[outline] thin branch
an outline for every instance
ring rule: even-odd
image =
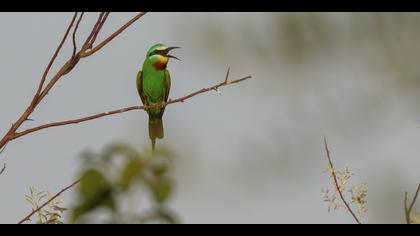
[[[54,54],[46,68],[40,82],[36,95],[40,95],[41,92],[47,76],[51,68],[61,49],[64,44],[71,29],[75,21],[77,16],[77,12],[75,12],[73,17],[61,41]]]
[[[72,57],[63,65],[57,73],[57,74],[53,76],[53,77],[42,92],[39,96],[40,100],[41,100],[47,96],[48,94],[55,85],[65,74],[69,73],[74,66],[78,63],[78,59],[81,57]]]
[[[111,12],[105,12],[103,16],[95,31],[95,32],[92,37],[92,39],[91,39],[89,44],[92,45],[93,45],[96,40],[97,37],[104,24],[108,17],[110,13]]]
[[[116,114],[119,114],[134,110],[143,110],[156,107],[164,106],[176,103],[183,102],[186,100],[195,96],[209,91],[216,90],[221,87],[238,83],[252,78],[251,76],[247,76],[240,79],[235,80],[231,81],[226,81],[210,87],[202,89],[182,97],[175,99],[170,99],[167,103],[161,104],[156,104],[149,106],[133,106],[125,108],[114,110],[93,115],[77,119],[70,120],[50,123],[31,128],[21,132],[16,133],[11,139],[11,140],[45,129],[53,127],[63,126],[73,124],[77,124],[88,121]]]
[[[111,36],[106,39],[99,45],[93,49],[86,52],[86,44],[79,53],[77,57],[69,59],[52,79],[41,94],[39,99],[43,99],[49,92],[59,79],[64,75],[70,72],[75,66],[78,62],[80,58],[82,58],[90,56],[111,41],[118,35],[121,33],[132,24],[143,16],[146,13],[141,13],[129,21],[123,26],[112,34]],[[89,36],[90,37],[95,37],[99,32],[108,15],[110,13],[102,13],[99,17],[98,22],[96,23],[94,28]],[[92,45],[92,40],[88,42],[88,46]]]
[[[412,201],[409,207],[408,204],[408,194],[409,193],[405,192],[404,204],[406,220],[407,224],[411,224],[411,214],[416,202],[420,192],[420,184],[419,184],[416,191]]]
[[[30,220],[31,217],[45,207],[51,202],[58,197],[63,193],[73,187],[78,184],[81,180],[79,180],[81,179],[77,180],[68,186],[64,188],[59,192],[53,196],[47,201],[43,204],[41,205],[36,209],[35,209],[25,217],[16,224],[21,224],[25,222]]]
[[[2,169],[0,171],[0,175],[2,175],[6,168],[6,164],[4,162]]]
[[[73,50],[72,57],[75,57],[77,49],[76,38],[76,33],[78,29],[80,23],[83,17],[84,13],[83,11],[80,15],[73,32],[72,38],[73,44]]]
[[[230,71],[230,67],[229,67],[226,74],[225,83],[228,83],[228,80]]]
[[[420,184],[419,184],[416,191],[415,195],[409,208],[409,212],[411,213],[414,207],[418,197],[420,190]]]
[[[5,147],[18,128],[25,122],[35,109],[38,104],[42,100],[41,93],[43,87],[47,76],[50,70],[60,51],[66,40],[72,26],[77,17],[77,13],[75,13],[61,41],[54,54],[50,60],[44,72],[37,90],[30,104],[18,119],[10,128],[0,141],[0,148]]]
[[[121,33],[132,24],[146,14],[146,12],[142,12],[140,13],[134,17],[132,19],[122,26],[107,38],[97,45],[97,46],[90,50],[81,54],[82,57],[86,57],[90,56],[95,53]]]
[[[84,49],[91,49],[92,45],[91,43],[90,43],[93,36],[97,30],[97,29],[99,25],[102,20],[103,16],[104,16],[105,12],[101,12],[101,14],[100,12],[97,20],[93,28],[92,29],[90,34],[86,39],[83,45],[83,46],[87,48]]]
[[[82,57],[90,56],[101,48],[122,32],[141,17],[145,13],[141,13],[129,21],[122,27],[115,32],[94,49],[90,51],[86,55],[86,51],[90,48],[89,42],[91,42],[92,37],[99,32],[101,25],[105,22],[106,18],[109,13],[101,13],[95,25],[85,43],[79,52],[75,54],[73,53],[71,58],[66,61],[56,74],[55,74],[44,88],[46,78],[66,39],[77,17],[78,13],[75,13],[70,24],[69,25],[64,36],[44,72],[37,90],[30,104],[18,119],[10,128],[4,136],[0,140],[0,149],[4,148],[7,143],[14,139],[18,129],[29,117],[33,112],[37,106],[45,97],[59,80],[73,69]],[[75,37],[76,28],[72,35]],[[73,40],[73,46],[75,46],[75,40]],[[78,19],[81,21],[81,17]]]
[[[7,146],[7,143],[1,148],[0,153],[1,155],[3,153]]]
[[[337,177],[330,154],[330,150],[329,150],[326,138],[324,137],[325,150],[327,155],[328,161],[330,166],[334,184],[337,191],[340,197],[346,208],[358,224],[361,224],[361,222],[351,208],[348,202],[345,200],[344,195],[340,189]]]
[[[408,192],[405,192],[404,199],[404,206],[405,214],[406,222],[407,224],[411,224],[411,220],[410,217],[411,219],[410,213],[408,209]]]

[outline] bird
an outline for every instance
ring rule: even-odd
[[[142,102],[146,107],[156,105],[155,107],[145,109],[149,118],[148,125],[149,131],[149,135],[152,145],[152,151],[154,152],[156,143],[156,139],[164,139],[164,133],[162,118],[165,110],[165,104],[168,100],[171,86],[171,77],[167,67],[170,57],[179,60],[181,59],[169,54],[171,50],[176,49],[181,47],[169,47],[161,43],[159,43],[154,45],[148,50],[143,64],[141,70],[138,70],[136,82],[138,92]]]

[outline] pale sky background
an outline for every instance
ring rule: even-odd
[[[169,107],[165,113],[165,140],[157,144],[170,147],[178,156],[175,161],[176,192],[169,204],[184,223],[353,223],[352,218],[344,211],[328,213],[321,191],[331,182],[323,172],[327,166],[322,141],[324,134],[327,138],[337,167],[349,166],[355,174],[353,183],[366,183],[368,191],[368,212],[363,221],[371,223],[404,223],[403,191],[413,192],[420,179],[420,106],[420,72],[418,64],[420,57],[420,14],[363,13],[149,13],[97,54],[84,60],[69,74],[64,77],[31,116],[35,121],[26,123],[22,128],[51,121],[65,120],[140,103],[135,87],[135,76],[144,59],[144,54],[151,45],[159,42],[183,48],[173,53],[183,61],[171,61],[169,66],[172,76],[171,98],[175,98],[221,81],[230,65],[232,79],[252,74],[253,80],[222,89],[222,95],[212,92]],[[31,210],[24,197],[30,187],[56,192],[74,180],[81,163],[80,154],[85,150],[99,151],[113,141],[125,141],[140,150],[150,147],[147,132],[147,117],[143,111],[134,111],[73,126],[48,129],[13,141],[0,156],[0,163],[7,163],[7,170],[0,177],[0,223],[15,223]],[[0,47],[0,105],[2,109],[0,119],[0,132],[2,136],[30,102],[43,71],[58,44],[73,13],[0,13],[1,40]],[[99,42],[136,13],[112,13],[99,38]],[[89,13],[77,35],[81,42],[98,14]],[[56,64],[62,63],[71,50],[70,40]],[[66,204],[70,205],[75,194],[71,191],[63,195]]]

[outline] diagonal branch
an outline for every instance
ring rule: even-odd
[[[61,49],[63,46],[79,13],[75,13],[67,29],[63,38],[51,59],[44,72],[37,90],[30,104],[19,117],[16,122],[13,123],[5,135],[0,140],[0,150],[4,149],[8,142],[14,139],[20,126],[26,121],[31,119],[28,118],[34,111],[40,102],[44,99],[59,80],[73,69],[79,62],[82,57],[87,57],[99,50],[136,21],[142,17],[145,13],[140,13],[115,32],[93,50],[89,51],[87,55],[85,51],[91,48],[90,42],[92,42],[92,37],[96,37],[105,21],[109,13],[101,13],[94,27],[79,52],[75,53],[75,37],[79,24],[82,19],[83,12],[76,24],[73,34],[73,51],[72,55],[61,67],[57,73],[53,76],[45,87],[44,86],[48,74]]]
[[[420,184],[419,184],[416,191],[415,195],[409,208],[409,212],[411,213],[414,207],[418,197],[420,190]]]
[[[21,224],[27,221],[29,221],[32,216],[41,210],[45,207],[51,202],[58,197],[63,193],[73,187],[78,184],[81,180],[77,180],[68,186],[64,188],[59,192],[53,196],[47,201],[43,204],[41,205],[36,209],[35,209],[25,217],[16,224]]]
[[[74,22],[75,22],[78,13],[75,13],[60,43],[45,69],[39,85],[37,90],[30,104],[18,119],[16,122],[14,122],[6,134],[0,140],[0,147],[3,151],[10,139],[16,131],[25,121],[29,120],[29,117],[35,109],[36,107],[42,99],[41,96],[42,90],[48,74],[61,49],[65,42]]]
[[[111,12],[105,12],[103,15],[102,19],[101,20],[97,26],[97,28],[94,33],[89,43],[91,46],[95,42],[98,35],[104,24],[108,17],[110,13]]]
[[[1,170],[0,171],[0,175],[3,174],[6,168],[6,164],[3,164],[3,166]]]
[[[76,33],[78,29],[80,23],[83,17],[84,13],[83,11],[80,16],[73,31],[72,38],[73,46],[73,50],[72,57],[75,57],[76,55],[77,48],[76,39]]]
[[[223,82],[207,88],[205,88],[176,99],[170,99],[167,103],[163,104],[156,104],[149,106],[133,106],[125,108],[114,110],[93,115],[77,119],[70,120],[50,123],[31,128],[21,132],[16,133],[11,139],[11,140],[45,129],[53,127],[63,126],[73,124],[77,124],[88,121],[112,115],[119,114],[134,110],[143,110],[155,107],[164,106],[176,103],[182,102],[195,96],[204,93],[214,90],[216,90],[221,87],[238,83],[252,78],[251,76],[247,76],[236,80],[229,81],[227,79]]]
[[[63,46],[72,27],[74,22],[75,22],[77,16],[77,12],[75,12],[73,17],[60,43],[50,61],[45,70],[38,88],[36,95],[40,95],[41,92],[47,76],[50,70],[60,51]]]
[[[412,201],[409,207],[408,204],[408,194],[409,193],[405,192],[404,205],[406,219],[406,223],[409,224],[411,224],[411,214],[416,202],[420,192],[420,184],[419,184],[416,191]]]
[[[86,39],[83,45],[88,49],[90,49],[92,46],[91,40],[93,36],[97,30],[98,27],[102,20],[103,16],[104,16],[105,12],[101,12],[101,14],[100,12],[97,20],[93,28],[92,29],[90,34]]]
[[[230,66],[227,71],[225,79],[225,83],[228,83],[228,80],[230,72]]]
[[[330,168],[331,168],[331,172],[333,177],[333,181],[336,189],[341,199],[349,213],[351,214],[355,221],[359,224],[361,224],[360,220],[359,219],[353,211],[350,206],[348,202],[345,200],[344,195],[340,189],[337,177],[333,164],[330,154],[330,150],[328,148],[327,141],[325,137],[324,136],[324,141],[325,149],[327,156]]]
[[[3,153],[7,146],[7,143],[1,148],[0,153],[1,155]]]
[[[90,50],[86,52],[82,53],[81,57],[86,57],[90,56],[95,53],[121,33],[132,24],[146,14],[146,12],[142,12],[140,13],[134,17],[132,19],[122,26],[107,38],[97,45],[97,46]]]

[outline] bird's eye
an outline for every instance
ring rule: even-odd
[[[155,49],[154,54],[162,55],[164,52],[164,50],[156,50]]]
[[[148,55],[150,56],[157,55],[161,55],[162,54],[162,50],[156,50],[152,52]]]

